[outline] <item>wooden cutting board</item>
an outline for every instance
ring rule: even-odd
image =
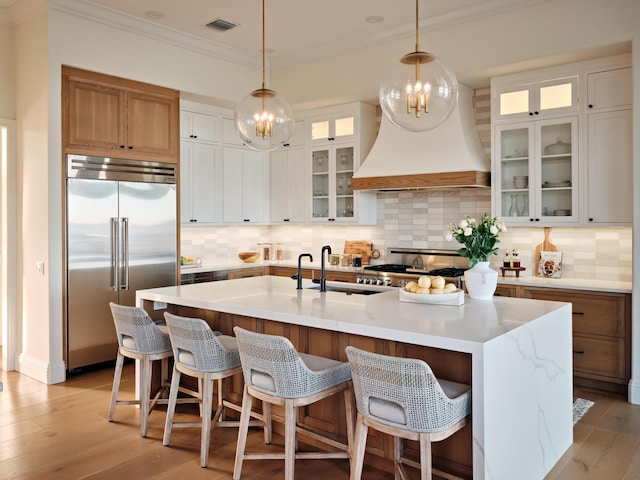
[[[373,255],[376,259],[371,241],[357,240],[345,240],[344,253],[347,254],[357,254],[362,255],[362,265],[368,265],[370,259]],[[375,252],[377,252],[379,257],[379,252],[376,250]]]
[[[550,242],[549,238],[551,227],[544,227],[544,240],[541,244],[537,245],[535,253],[535,257],[534,271],[538,271],[537,270],[541,257],[541,251],[548,251],[553,252],[557,251],[557,247]]]

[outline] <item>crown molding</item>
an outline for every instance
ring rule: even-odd
[[[4,9],[0,9],[0,25],[14,27],[23,22],[46,7],[46,0],[18,0],[8,8]]]
[[[51,10],[72,15],[125,31],[133,33],[222,60],[252,68],[261,68],[261,56],[257,54],[253,55],[241,50],[225,46],[184,33],[167,27],[161,26],[134,16],[83,1],[73,0],[48,0],[48,6]]]

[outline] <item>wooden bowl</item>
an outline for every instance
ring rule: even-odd
[[[251,251],[247,252],[241,252],[237,255],[243,262],[248,263],[253,263],[258,260],[260,256],[259,252]]]

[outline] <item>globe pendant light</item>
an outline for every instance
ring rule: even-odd
[[[399,127],[409,131],[417,132],[430,130],[443,123],[452,113],[456,105],[458,93],[458,85],[454,73],[430,53],[424,52],[419,50],[418,0],[416,0],[416,39],[415,50],[403,56],[395,68],[390,70],[389,74],[384,78],[379,90],[379,99],[382,111],[390,121]]]
[[[293,114],[291,109],[287,102],[274,91],[266,88],[265,77],[265,0],[262,0],[262,87],[249,93],[237,104],[234,116],[235,127],[243,142],[250,147],[262,151],[269,151],[278,148],[287,142],[293,133],[295,125]]]

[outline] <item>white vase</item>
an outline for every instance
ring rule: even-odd
[[[471,298],[481,300],[491,299],[497,287],[498,272],[489,267],[490,262],[487,261],[483,262],[479,262],[473,267],[464,272],[465,285],[468,293]]]

